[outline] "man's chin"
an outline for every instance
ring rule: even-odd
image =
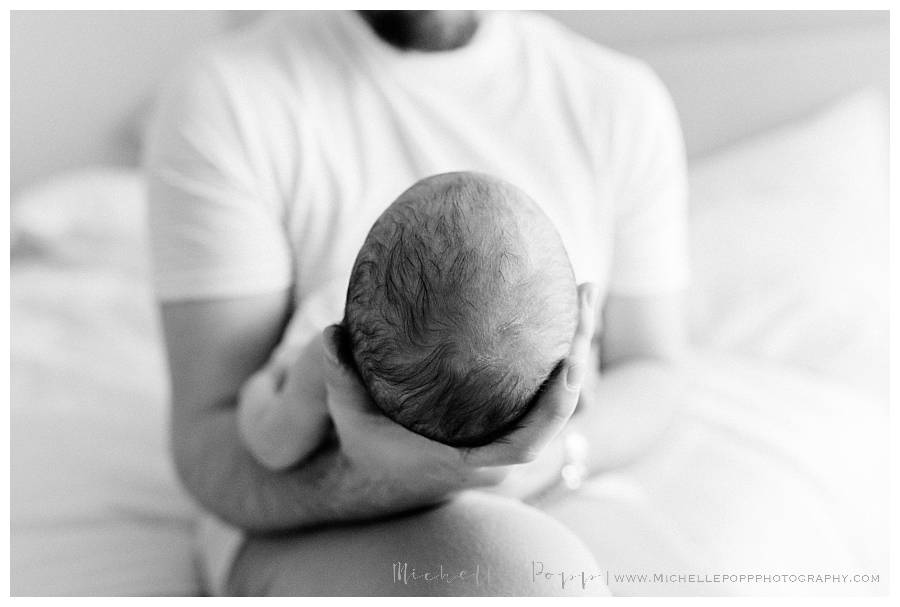
[[[478,16],[476,11],[358,11],[378,36],[392,45],[402,49],[429,51],[441,51],[450,50],[464,46],[470,41],[478,27]]]

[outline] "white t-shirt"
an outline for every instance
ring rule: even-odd
[[[353,12],[271,13],[255,26],[218,43],[197,55],[164,89],[146,152],[156,293],[162,300],[237,297],[294,287],[298,302],[329,283],[342,298],[355,256],[374,220],[403,190],[425,175],[467,169],[494,174],[527,191],[554,221],[570,254],[578,281],[594,280],[609,294],[650,295],[684,288],[687,278],[685,165],[682,139],[671,100],[658,78],[643,64],[578,37],[547,17],[528,13],[486,13],[472,41],[463,48],[445,52],[401,51],[380,40],[361,18]],[[335,299],[333,321],[341,317],[343,300]]]

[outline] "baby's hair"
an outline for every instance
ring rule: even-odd
[[[474,446],[489,443],[510,430],[527,411],[547,378],[567,351],[575,327],[576,291],[572,270],[560,239],[547,217],[523,192],[496,178],[474,173],[449,173],[423,179],[404,192],[374,224],[354,264],[348,290],[343,326],[349,354],[375,404],[391,419],[429,438],[456,446]]]

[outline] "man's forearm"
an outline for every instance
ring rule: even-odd
[[[173,429],[173,449],[180,476],[190,492],[202,506],[223,520],[244,529],[261,532],[296,529],[334,522],[370,519],[380,517],[440,501],[445,496],[438,494],[403,493],[383,479],[365,477],[355,471],[336,446],[324,448],[296,468],[281,472],[268,470],[257,462],[242,444],[238,436],[236,417],[233,407],[203,413],[202,419],[187,420],[175,418]]]
[[[653,448],[682,408],[682,399],[685,392],[685,376],[680,362],[668,360],[648,360],[623,364],[605,371],[594,381],[586,381],[582,389],[583,405],[570,423],[584,434],[590,445],[587,467],[591,474],[623,466],[637,459]]]

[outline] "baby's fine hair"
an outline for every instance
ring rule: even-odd
[[[561,240],[549,219],[526,194],[508,183],[484,174],[460,172],[426,177],[404,192],[376,221],[358,255],[350,278],[343,324],[349,353],[375,404],[391,419],[426,437],[455,446],[476,446],[491,442],[514,428],[568,350],[575,326],[577,298],[573,272]]]

